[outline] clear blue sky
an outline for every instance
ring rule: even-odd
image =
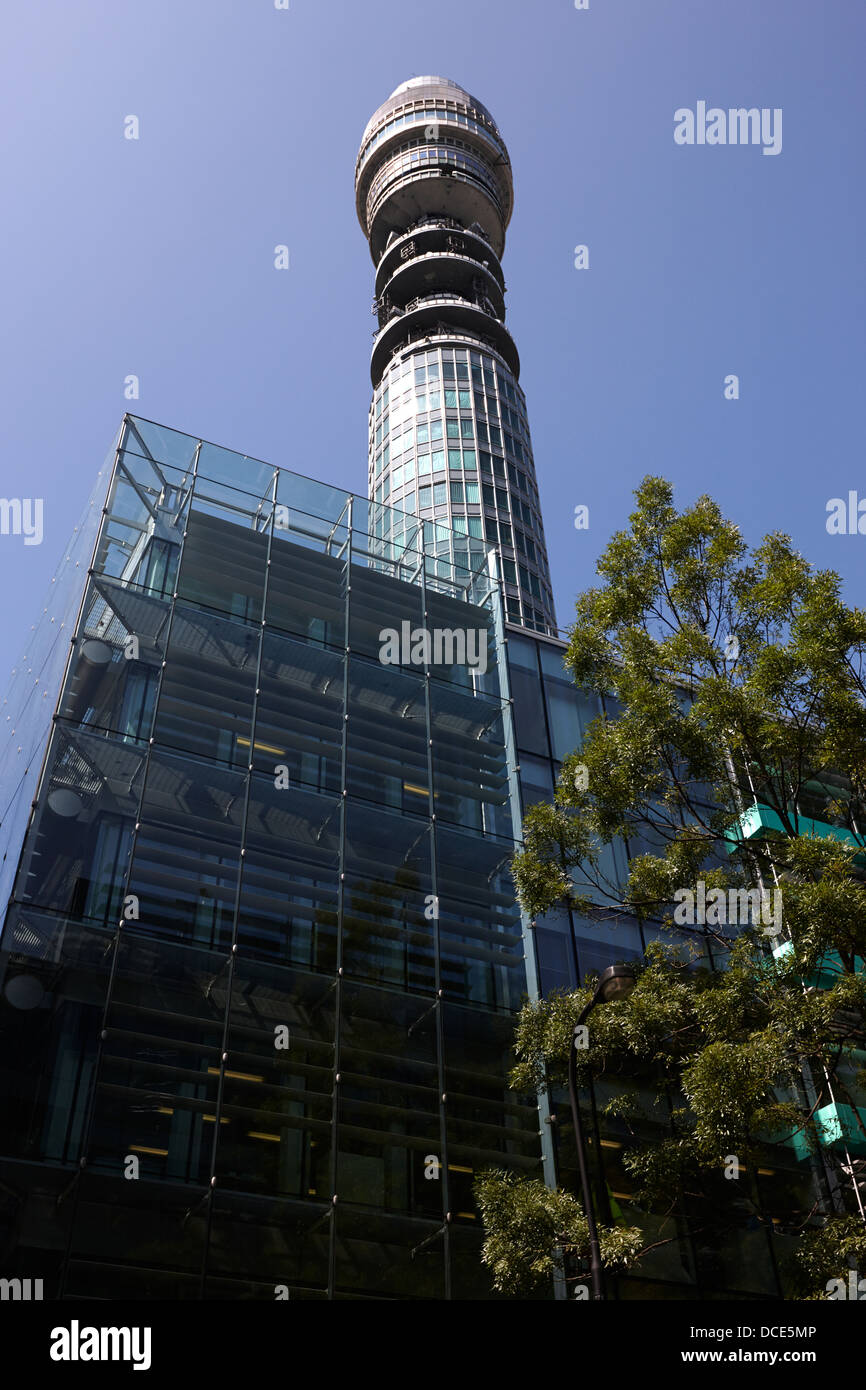
[[[5,9],[0,98],[3,196],[2,496],[45,498],[44,543],[1,535],[3,685],[125,409],[357,491],[365,491],[373,267],[353,210],[353,164],[366,119],[403,78],[434,72],[455,78],[490,107],[511,150],[517,199],[505,256],[509,324],[520,349],[560,625],[569,621],[574,593],[592,582],[596,558],[629,511],[632,490],[647,471],[670,477],[682,504],[709,490],[753,541],[770,528],[787,530],[809,559],[843,572],[850,601],[865,602],[866,536],[829,537],[825,529],[827,499],[866,489],[863,443],[865,82],[866,9],[860,0],[592,0],[584,13],[569,0],[293,0],[287,13],[268,0],[15,0]],[[753,147],[677,147],[673,111],[697,104],[783,108],[783,152],[774,158]],[[290,246],[291,270],[273,270],[273,246]],[[725,374],[740,375],[740,400],[723,400]],[[575,244],[590,245],[590,270],[573,269]],[[590,531],[573,529],[576,504],[590,506]],[[124,116],[139,116],[140,140],[123,139]],[[124,377],[140,376],[140,400],[124,400]]]

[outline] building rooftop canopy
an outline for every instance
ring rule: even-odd
[[[482,114],[495,130],[499,130],[488,108],[464,87],[452,79],[437,75],[424,75],[410,78],[400,84],[376,110],[367,125],[361,144],[362,149],[371,132],[388,112],[414,100],[421,100],[439,97],[458,101],[462,100]]]
[[[491,576],[487,549],[480,563],[471,564],[464,535],[432,520],[423,521],[413,514],[276,465],[213,444],[190,434],[129,414],[125,448],[149,463],[154,473],[153,489],[156,494],[169,487],[183,496],[190,487],[209,497],[211,505],[231,513],[241,523],[264,529],[276,507],[289,514],[284,526],[291,533],[304,517],[304,530],[326,537],[342,534],[350,525],[356,536],[369,536],[372,567],[398,567],[404,579],[423,563],[429,577],[433,575],[472,601],[482,602],[498,582]]]

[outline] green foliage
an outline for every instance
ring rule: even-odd
[[[639,489],[630,531],[614,535],[597,568],[606,583],[579,596],[566,659],[578,685],[616,698],[621,712],[595,721],[583,746],[564,765],[554,807],[534,806],[525,817],[525,850],[513,863],[522,903],[533,917],[567,897],[586,911],[588,889],[643,916],[658,916],[671,885],[688,882],[715,851],[728,850],[725,835],[741,815],[743,787],[753,785],[758,799],[777,813],[790,839],[801,831],[798,807],[804,796],[845,778],[850,792],[841,802],[826,791],[826,812],[853,828],[852,810],[862,804],[866,787],[866,614],[843,605],[835,573],[814,572],[783,535],[769,535],[752,553],[710,497],[677,514],[669,483],[648,477]],[[756,850],[741,844],[721,876],[725,886],[750,885],[759,869],[766,875],[787,870],[788,844],[780,839]],[[615,838],[637,839],[650,834],[660,865],[634,858],[628,884],[613,883],[602,873],[602,849]],[[573,775],[578,761],[587,768],[588,788],[579,791]]]
[[[552,1277],[557,1268],[568,1281],[564,1267],[569,1257],[573,1260],[588,1257],[589,1244],[586,1217],[576,1200],[566,1192],[551,1190],[539,1179],[520,1180],[509,1172],[493,1170],[480,1175],[475,1187],[475,1194],[483,1217],[486,1234],[482,1255],[483,1262],[490,1268],[495,1286],[501,1292],[514,1295],[527,1292]],[[598,1233],[603,1263],[609,1268],[626,1267],[633,1259],[642,1242],[639,1229],[614,1227]]]
[[[717,1178],[728,1154],[753,1170],[772,1145],[797,1138],[812,1152],[820,1144],[813,1113],[831,1099],[856,1106],[866,1074],[866,892],[866,614],[842,603],[838,575],[813,569],[783,534],[769,534],[753,551],[708,496],[678,513],[667,481],[648,477],[638,490],[629,528],[613,536],[598,565],[601,584],[578,597],[566,660],[577,684],[603,695],[605,712],[591,723],[582,747],[564,761],[553,805],[534,805],[524,819],[524,846],[511,865],[521,903],[533,920],[566,902],[590,920],[614,909],[662,927],[675,927],[682,890],[780,888],[784,935],[708,913],[702,933],[714,950],[714,971],[663,945],[651,947],[632,995],[590,1014],[588,1048],[578,1053],[581,1083],[600,1078],[617,1089],[607,1116],[634,1126],[663,1107],[671,1116],[669,1135],[657,1143],[627,1145],[622,1161],[646,1210],[673,1210],[688,1191],[693,1223],[724,1221]],[[563,1083],[573,1026],[592,992],[589,988],[526,1005],[518,1018],[511,1085],[522,1092]],[[785,1231],[803,1231],[799,1277],[814,1280],[852,1253],[866,1228],[854,1203],[850,1177],[839,1176],[852,1211],[782,1210],[775,1220]],[[522,1185],[507,1183],[485,1220],[498,1260],[507,1262],[509,1211]],[[757,802],[774,814],[783,829],[748,839],[737,831],[745,808]],[[631,854],[626,882],[611,879],[609,845],[626,840]],[[563,1213],[546,1207],[548,1225],[535,1221],[536,1237],[564,1237]],[[813,826],[817,821],[845,833],[845,841]],[[622,1259],[640,1264],[640,1252],[629,1245]],[[789,940],[788,953],[773,957],[772,944]]]
[[[800,1243],[794,1258],[795,1286],[801,1299],[827,1298],[826,1288],[830,1280],[841,1279],[847,1286],[849,1270],[853,1268],[862,1274],[866,1267],[866,1225],[859,1216],[849,1214],[829,1219],[817,1229],[809,1232]]]

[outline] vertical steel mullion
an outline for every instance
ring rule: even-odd
[[[424,663],[425,712],[427,743],[428,795],[428,811],[430,818],[431,887],[434,897],[435,912],[433,916],[434,972],[439,1127],[440,1136],[443,1226],[444,1294],[446,1301],[451,1299],[451,1281],[450,1196],[448,1171],[447,1104],[441,951],[440,910],[438,891],[438,851],[435,800],[431,702],[429,662]],[[421,581],[421,597],[423,620],[426,630],[428,619],[426,577],[426,557],[422,548]]]
[[[214,1193],[217,1185],[216,1164],[224,1096],[226,1064],[228,1057],[230,1013],[238,948],[237,944],[238,926],[243,877],[246,833],[252,783],[258,698],[260,685],[275,515],[278,472],[274,471],[273,498],[267,542],[256,666],[256,675],[250,726],[250,749],[245,781],[236,885],[231,932],[231,943],[216,1098],[214,1132],[211,1150],[208,1197],[200,1283],[200,1300],[205,1298],[209,1250],[212,1228]]]
[[[497,662],[513,830],[512,835],[516,847],[523,842],[523,830],[518,769],[519,764],[513,722],[513,710],[507,652],[507,639],[503,610],[502,588],[499,580],[495,552],[491,550],[488,554],[488,568],[491,584],[491,609],[498,656]],[[537,1093],[540,1144],[543,1176],[547,1187],[556,1188],[556,1169],[552,1131],[552,1111],[549,1088],[545,1085]],[[531,999],[541,999],[540,981],[533,924],[521,905],[521,917],[527,990]],[[567,1298],[566,1288],[561,1274],[554,1274],[554,1293],[557,1300]],[[542,708],[546,706],[543,676],[539,663],[539,676],[542,683]]]
[[[350,629],[353,540],[353,496],[349,495],[347,504],[346,585],[344,612],[344,679],[341,748],[341,789],[339,823],[339,856],[338,863],[335,1003],[330,1173],[331,1200],[329,1237],[327,1298],[332,1301],[335,1295],[336,1261],[338,1155],[337,1144],[339,1128],[339,1083],[342,1003],[344,887],[346,857],[348,745],[350,659]]]
[[[102,1063],[107,1023],[112,1000],[119,948],[124,919],[120,918],[114,933],[112,944],[113,955],[103,1010],[101,1029],[92,1074],[91,1085],[81,1137],[78,1172],[74,1186],[69,1230],[59,1283],[58,1298],[64,1297],[79,1203],[79,1178],[86,1165],[94,1118],[100,1068]],[[122,904],[127,898],[142,812],[153,743],[153,735],[164,675],[177,594],[175,589],[169,602],[169,618],[166,630],[164,653],[155,695],[137,810],[124,876]],[[192,495],[202,441],[197,440],[193,463],[193,481]],[[111,482],[115,479],[124,433],[122,433],[116,453],[115,468]],[[186,529],[185,527],[179,549],[177,574],[179,575]],[[76,627],[80,624],[87,587],[86,581]],[[100,526],[94,550],[94,560],[102,530]],[[127,421],[126,416],[123,424],[125,432]]]

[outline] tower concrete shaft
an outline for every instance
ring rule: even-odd
[[[372,117],[364,133],[355,171],[356,208],[376,269],[374,311],[378,320],[370,363],[374,395],[369,415],[369,499],[424,518],[435,544],[436,524],[457,535],[457,562],[476,570],[489,549],[496,548],[504,582],[507,620],[544,632],[554,633],[556,622],[524,394],[519,386],[520,356],[505,323],[505,283],[500,263],[514,200],[509,154],[489,111],[474,97],[450,79],[430,75],[402,83]],[[445,556],[454,539],[440,542]]]

